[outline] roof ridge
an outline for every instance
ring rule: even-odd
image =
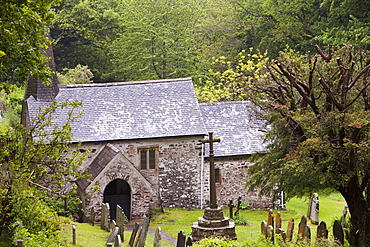
[[[203,103],[199,103],[199,106],[210,106],[223,105],[240,104],[247,104],[252,102],[248,101],[222,101],[224,102],[219,102]]]
[[[100,87],[119,86],[133,85],[146,84],[165,83],[177,82],[193,80],[191,79],[193,78],[189,77],[187,78],[165,79],[151,80],[138,81],[118,82],[99,83],[83,84],[75,84],[59,85],[59,88],[75,88],[94,87]]]

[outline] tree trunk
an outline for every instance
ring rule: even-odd
[[[364,197],[363,192],[360,187],[356,180],[357,179],[352,179],[347,185],[340,188],[339,190],[345,199],[347,203],[349,209],[350,215],[350,221],[351,225],[348,227],[347,238],[351,246],[369,246],[370,240],[370,210],[368,207],[368,202]]]

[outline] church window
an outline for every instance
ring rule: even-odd
[[[151,170],[156,169],[157,165],[157,150],[159,150],[155,147],[147,147],[145,148],[139,148],[140,164],[140,169],[143,170]]]
[[[215,168],[215,181],[216,183],[220,183],[220,169],[219,168]]]

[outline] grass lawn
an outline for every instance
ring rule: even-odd
[[[191,227],[193,222],[197,221],[198,217],[203,216],[204,212],[202,209],[188,210],[173,208],[166,208],[164,214],[160,213],[154,215],[150,225],[150,230],[155,231],[158,226],[169,236],[176,239],[179,231],[183,230],[188,237],[191,233]],[[77,246],[88,246],[95,247],[105,246],[105,242],[109,234],[101,229],[98,225],[94,226],[84,223],[83,224],[72,222],[65,219],[61,233],[66,242],[66,246],[72,246],[72,224],[76,224],[77,234]],[[242,243],[260,240],[260,225],[262,220],[267,221],[268,212],[265,210],[240,210],[240,218],[248,223],[247,225],[236,225],[236,233],[238,238],[238,242]],[[329,236],[332,236],[332,226],[335,219],[340,219],[345,203],[342,197],[335,193],[328,196],[319,197],[320,201],[320,221],[325,221],[329,229]],[[294,216],[295,224],[294,232],[296,235],[301,216],[307,214],[307,210],[308,200],[293,198],[287,204],[287,211],[280,211],[283,222],[282,228],[286,230],[289,219]],[[310,224],[312,240],[315,239],[317,226]],[[148,234],[146,246],[152,246],[154,237]],[[125,230],[125,243],[128,243],[131,232]],[[167,241],[162,240],[162,247],[174,246]],[[224,208],[224,216],[229,217],[228,208]],[[276,215],[277,211],[276,209],[273,214]]]

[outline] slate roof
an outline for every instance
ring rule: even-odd
[[[118,140],[138,139],[168,137],[183,136],[205,135],[207,132],[203,121],[195,94],[191,78],[184,78],[180,79],[176,79],[145,81],[112,83],[100,84],[68,85],[61,85],[59,89],[59,93],[56,97],[56,101],[81,101],[84,107],[80,110],[84,112],[83,116],[79,118],[72,124],[72,128],[74,136],[73,141],[80,141],[84,142]],[[38,109],[46,107],[48,103],[35,100],[32,96],[27,99],[29,111],[31,117],[35,115]],[[56,124],[61,124],[65,118],[68,111],[60,110],[54,115]]]
[[[258,151],[263,151],[265,146],[262,138],[264,126],[264,122],[256,118],[253,113],[251,102],[242,102],[238,101],[236,102],[200,103],[200,107],[206,126],[208,132],[213,132],[213,138],[221,138],[220,143],[214,143],[214,153],[215,157],[220,156],[228,156],[252,154]],[[208,156],[208,151],[206,151],[206,156]]]
[[[91,174],[91,176],[82,178],[82,179],[77,180],[77,183],[79,187],[83,190],[85,190],[91,182],[89,181],[93,181],[100,173],[113,158],[118,154],[119,150],[117,149],[112,145],[108,143],[104,147],[94,160],[92,162],[89,166],[89,169],[83,174]]]

